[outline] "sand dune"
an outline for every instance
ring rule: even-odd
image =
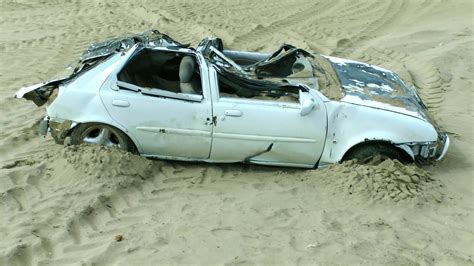
[[[0,261],[0,265],[117,264],[304,264],[472,265],[474,252],[473,185],[473,159],[472,96],[474,66],[473,5],[470,1],[280,1],[235,1],[218,4],[211,1],[106,1],[50,1],[44,2],[0,0]],[[219,165],[148,160],[137,156],[96,147],[64,147],[54,144],[50,137],[43,139],[37,136],[38,123],[45,111],[28,102],[12,98],[19,87],[48,79],[79,55],[90,42],[155,27],[182,42],[195,44],[205,36],[220,36],[228,48],[271,51],[286,42],[320,53],[359,60],[396,70],[406,82],[416,85],[434,117],[450,134],[453,145],[444,161],[420,170],[414,166],[403,166],[390,161],[378,166],[360,166],[348,163],[317,170],[286,169],[236,164]],[[124,237],[120,242],[114,238],[118,235]]]

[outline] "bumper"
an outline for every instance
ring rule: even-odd
[[[46,136],[49,131],[51,135],[57,144],[63,144],[66,137],[67,137],[68,133],[73,126],[74,126],[73,122],[69,120],[65,120],[61,121],[52,120],[48,117],[46,117],[40,122],[39,133],[41,136],[46,137]]]
[[[406,151],[414,160],[422,164],[431,162],[435,160],[438,161],[444,158],[446,154],[450,144],[450,140],[447,134],[443,132],[438,133],[438,137],[437,141],[420,143],[409,143],[396,146]]]
[[[46,116],[43,120],[41,120],[39,127],[39,135],[43,137],[46,137],[49,127],[49,120]]]
[[[447,134],[445,133],[441,134],[440,133],[440,137],[438,141],[438,152],[436,158],[437,161],[441,160],[446,154],[450,144],[450,140]]]

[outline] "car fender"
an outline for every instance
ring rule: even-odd
[[[326,104],[328,112],[328,131],[325,148],[321,160],[324,163],[335,163],[341,161],[348,150],[356,145],[366,142],[371,142],[376,141],[389,143],[406,151],[403,145],[407,143],[428,142],[433,142],[437,140],[437,133],[434,127],[429,122],[410,116],[390,111],[341,102],[332,101]],[[413,158],[413,153],[407,153]]]

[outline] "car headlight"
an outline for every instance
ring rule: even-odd
[[[437,144],[436,142],[432,142],[425,145],[422,145],[420,150],[420,154],[418,154],[424,158],[428,158],[436,156]]]
[[[421,143],[414,143],[408,144],[412,151],[414,156],[418,156],[424,158],[428,158],[433,157],[436,155],[437,147],[438,146],[437,142],[423,142]]]

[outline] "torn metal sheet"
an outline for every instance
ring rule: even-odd
[[[127,36],[120,37],[99,42],[92,43],[87,49],[80,57],[81,62],[92,59],[109,55],[115,53],[130,49],[133,46],[138,43],[144,46],[149,48],[160,47],[176,47],[181,48],[188,47],[190,44],[182,44],[174,40],[167,35],[162,33],[157,30],[151,30],[138,34],[131,34]]]
[[[180,48],[190,46],[187,44],[182,44],[174,40],[166,34],[161,33],[157,30],[151,30],[138,34],[132,34],[125,36],[111,39],[104,41],[93,43],[89,46],[85,52],[80,56],[79,61],[67,66],[66,68],[56,75],[56,78],[40,83],[22,88],[15,94],[15,98],[25,98],[33,100],[36,105],[40,106],[47,102],[48,95],[53,89],[57,89],[57,85],[63,82],[67,81],[92,68],[104,60],[104,58],[110,56],[111,54],[118,53],[128,50],[137,44],[141,45],[143,47],[153,48],[158,47],[173,47]]]
[[[229,85],[234,88],[238,95],[245,97],[254,97],[259,94],[274,96],[297,92],[295,89],[289,91],[287,90],[293,86],[297,87],[303,85],[308,88],[320,91],[326,95],[331,100],[340,100],[343,96],[340,84],[332,66],[326,59],[319,55],[310,53],[304,50],[288,44],[282,45],[278,50],[271,54],[263,56],[263,58],[256,53],[244,56],[258,58],[257,62],[242,66],[238,65],[225,55],[238,56],[239,52],[223,50],[221,53],[222,45],[220,39],[207,39],[200,44],[197,50],[202,52],[206,57],[216,68],[218,73]],[[241,54],[248,52],[240,52]]]
[[[313,56],[302,49],[286,44],[279,48],[276,52],[261,60],[253,64],[242,66],[238,65],[231,59],[226,56],[225,53],[218,50],[219,42],[209,42],[206,48],[197,49],[202,50],[204,55],[207,55],[207,59],[215,66],[218,73],[226,83],[236,91],[237,95],[245,97],[254,97],[258,95],[282,96],[293,93],[297,94],[301,88],[308,87],[317,90],[319,89],[318,78],[315,74],[315,70],[310,60]]]

